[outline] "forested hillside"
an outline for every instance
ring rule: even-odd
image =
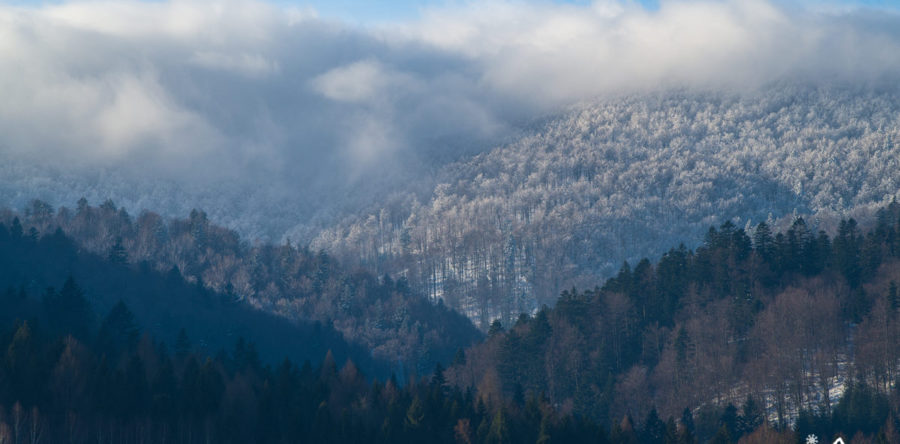
[[[321,358],[302,362],[285,359],[276,364],[259,358],[254,343],[237,339],[234,344],[211,355],[209,348],[192,342],[183,332],[173,341],[162,341],[151,335],[126,305],[120,302],[106,312],[94,312],[77,283],[69,278],[58,293],[50,289],[42,300],[13,292],[2,299],[4,314],[0,324],[0,443],[248,443],[323,442],[335,443],[458,442],[524,442],[551,435],[561,441],[584,442],[608,439],[600,425],[569,415],[560,415],[544,400],[535,398],[525,407],[498,400],[489,401],[447,385],[439,368],[426,378],[400,382],[394,377],[374,381],[351,360],[337,360],[330,351]],[[290,338],[265,338],[266,344],[287,348]],[[316,346],[317,338],[303,338]],[[25,318],[8,320],[11,314]]]
[[[831,444],[900,444],[900,0],[0,0],[0,444],[424,443],[429,444]]]
[[[686,242],[694,248],[708,226],[730,221],[741,229],[762,221],[791,223],[794,212],[832,232],[841,216],[865,212],[874,205],[890,202],[900,185],[900,95],[895,87],[794,86],[780,83],[760,92],[732,93],[690,91],[643,94],[588,102],[534,127],[532,135],[440,170],[431,198],[420,201],[414,193],[395,195],[370,213],[352,217],[322,233],[311,243],[346,261],[360,262],[372,270],[406,276],[412,287],[468,315],[485,329],[494,318],[509,323],[521,312],[532,313],[543,304],[552,305],[561,290],[574,286],[592,287],[613,274],[625,259],[635,263],[641,257],[659,257],[661,246]]]
[[[413,292],[404,279],[378,278],[365,271],[349,271],[327,254],[289,245],[247,244],[233,231],[210,224],[203,212],[193,211],[188,219],[166,220],[151,212],[142,212],[136,219],[110,201],[94,208],[82,199],[74,210],[63,207],[57,211],[42,201],[33,201],[21,216],[7,210],[0,212],[0,223],[12,227],[13,239],[52,249],[62,242],[63,252],[38,251],[31,259],[10,257],[5,284],[17,287],[24,284],[29,292],[37,294],[73,273],[101,297],[100,308],[111,306],[116,298],[134,294],[139,314],[153,313],[153,320],[174,328],[220,324],[229,341],[235,339],[232,331],[245,322],[236,320],[230,328],[229,311],[272,320],[260,322],[263,326],[285,324],[316,325],[361,349],[367,358],[355,358],[360,365],[367,365],[369,359],[385,363],[400,375],[430,372],[436,362],[449,360],[458,348],[468,346],[481,335],[466,318]],[[285,334],[321,356],[329,343],[320,339],[309,341],[295,333]],[[190,298],[160,286],[164,275],[183,283]],[[196,301],[212,298],[220,302],[208,308]],[[100,270],[114,268],[116,279],[107,279]],[[257,341],[275,349],[274,341]],[[113,264],[99,262],[98,255]],[[285,353],[277,348],[276,358]],[[153,285],[140,285],[149,279]],[[381,376],[387,367],[381,366]]]
[[[669,251],[655,264],[644,259],[632,267],[627,264],[601,287],[586,291],[564,291],[554,308],[543,308],[533,316],[523,315],[506,332],[496,320],[485,343],[468,350],[447,373],[449,381],[461,387],[477,387],[481,395],[519,397],[542,393],[563,412],[574,412],[606,424],[630,415],[636,418],[679,417],[686,408],[694,416],[699,436],[709,440],[726,424],[733,441],[765,421],[782,430],[797,426],[802,436],[814,432],[826,437],[843,430],[851,437],[857,429],[872,436],[888,422],[895,429],[900,396],[897,386],[900,352],[896,339],[900,333],[900,204],[891,203],[863,231],[853,219],[842,221],[835,237],[814,230],[800,217],[784,232],[776,234],[763,222],[748,233],[728,222],[709,230],[702,246],[693,251],[682,246]],[[850,404],[838,403],[842,395]]]
[[[321,325],[312,329],[252,310],[228,296],[185,281],[180,274],[156,272],[146,264],[130,265],[122,242],[114,242],[105,258],[80,250],[61,230],[42,236],[16,219],[0,225],[0,338],[0,442],[173,442],[381,442],[502,443],[533,442],[668,443],[803,442],[810,433],[827,440],[843,435],[850,442],[897,442],[900,410],[900,349],[894,339],[900,334],[900,204],[892,203],[861,227],[853,218],[841,222],[836,236],[814,231],[801,217],[780,234],[761,223],[748,233],[728,222],[709,230],[701,248],[673,248],[654,264],[647,260],[623,268],[600,289],[564,292],[555,307],[523,315],[508,330],[496,319],[485,342],[457,351],[448,370],[441,365],[405,380],[378,376],[379,365]]]
[[[11,323],[16,320],[31,320],[33,329],[39,326],[51,334],[72,334],[81,339],[101,327],[105,314],[127,307],[133,322],[143,325],[143,331],[173,346],[183,336],[191,340],[198,351],[212,355],[222,349],[230,349],[238,340],[256,343],[261,348],[251,351],[266,363],[286,357],[300,361],[309,359],[317,361],[330,349],[339,360],[352,359],[372,374],[387,377],[391,363],[372,358],[368,349],[357,344],[348,343],[340,332],[320,322],[294,321],[256,309],[227,295],[185,281],[176,267],[164,273],[154,270],[146,264],[127,265],[123,250],[113,249],[108,257],[95,255],[80,248],[60,230],[40,237],[34,229],[25,230],[15,217],[9,225],[0,222],[0,322]],[[140,340],[136,330],[132,339],[129,332],[119,332],[113,341]]]
[[[99,168],[89,174],[11,157],[0,162],[0,199],[21,209],[34,197],[67,206],[83,194],[95,205],[111,196],[135,216],[146,207],[156,210],[164,220],[202,206],[214,223],[234,230],[249,243],[272,238],[324,251],[351,267],[361,266],[376,276],[406,277],[412,290],[464,313],[485,331],[494,318],[510,323],[521,312],[532,313],[543,304],[552,305],[562,289],[593,287],[614,274],[622,261],[660,257],[659,246],[683,243],[696,248],[707,226],[730,221],[742,228],[764,221],[788,226],[796,213],[833,234],[837,219],[868,214],[872,207],[889,202],[900,185],[900,149],[900,94],[895,86],[828,83],[792,83],[784,81],[759,90],[734,91],[666,90],[594,99],[518,126],[508,143],[491,150],[458,142],[424,147],[402,160],[391,159],[364,172],[352,173],[333,163],[320,163],[319,169],[340,172],[341,181],[328,180],[328,192],[315,187],[258,189],[251,179],[173,182],[163,175],[146,177],[115,168]],[[239,289],[248,279],[235,274],[232,285]],[[228,282],[213,278],[219,290]]]

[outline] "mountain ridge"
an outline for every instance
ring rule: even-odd
[[[900,96],[896,88],[872,87],[777,85],[757,93],[673,92],[639,95],[581,105],[520,140],[442,169],[431,197],[421,203],[415,195],[396,195],[380,209],[349,218],[321,233],[311,244],[349,261],[358,261],[370,269],[407,276],[413,286],[463,312],[485,329],[492,319],[514,320],[519,312],[533,312],[543,304],[552,304],[559,292],[574,285],[587,289],[614,273],[622,262],[660,255],[655,246],[681,243],[698,245],[706,228],[728,221],[747,227],[761,221],[789,223],[796,215],[807,215],[811,223],[832,226],[842,217],[868,211],[895,198],[900,184]]]

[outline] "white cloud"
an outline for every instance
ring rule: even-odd
[[[94,122],[99,138],[98,147],[103,151],[99,154],[120,158],[127,156],[130,149],[146,148],[156,151],[158,155],[176,157],[183,160],[192,158],[211,148],[211,144],[219,141],[215,130],[211,129],[202,117],[178,107],[155,79],[130,76],[109,79],[107,102],[95,110]]]
[[[858,82],[897,77],[900,66],[900,18],[895,12],[860,9],[824,9],[802,4],[787,6],[761,0],[735,1],[688,0],[664,1],[658,11],[647,11],[631,2],[601,1],[585,6],[509,1],[464,2],[427,10],[417,21],[363,28],[317,18],[315,12],[251,0],[174,0],[153,2],[131,1],[78,1],[35,7],[0,6],[0,152],[20,159],[56,163],[62,167],[102,165],[150,173],[166,172],[178,179],[215,177],[225,181],[235,177],[284,195],[299,189],[331,189],[345,177],[332,171],[349,163],[355,172],[388,160],[407,168],[416,157],[429,157],[447,145],[473,152],[486,148],[538,115],[596,95],[625,93],[662,87],[750,88],[781,79]]]
[[[279,68],[278,63],[258,54],[243,53],[237,54],[230,54],[222,52],[205,51],[201,51],[194,54],[189,60],[197,65],[211,69],[231,72],[249,77],[266,77],[279,72]]]
[[[222,43],[240,40],[258,43],[267,41],[272,35],[269,27],[286,21],[295,22],[304,14],[293,9],[283,11],[261,2],[238,0],[172,0],[156,2],[133,0],[89,0],[67,2],[57,5],[45,6],[35,12],[34,16],[55,26],[63,26],[116,38],[148,38],[153,39],[170,38],[188,41],[210,43]],[[19,11],[27,13],[23,8]]]
[[[605,93],[673,86],[754,87],[789,77],[804,80],[804,76],[836,76],[853,81],[872,74],[896,74],[900,65],[900,18],[887,12],[878,17],[869,10],[853,10],[844,14],[823,13],[805,8],[784,7],[762,0],[732,1],[663,1],[658,12],[616,2],[598,1],[590,7],[535,5],[507,2],[487,2],[460,9],[434,10],[421,22],[403,28],[409,39],[426,41],[444,50],[464,54],[481,64],[484,82],[511,95],[531,95],[539,103],[563,103]],[[892,31],[883,26],[873,30],[865,24],[882,20],[895,25]]]
[[[382,90],[386,87],[389,80],[381,64],[373,60],[364,60],[335,68],[313,79],[312,86],[319,92],[330,99],[345,102],[363,102],[371,100]]]

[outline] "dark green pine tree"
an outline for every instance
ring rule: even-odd
[[[199,395],[198,402],[201,412],[204,417],[209,417],[217,410],[225,390],[225,386],[223,377],[216,365],[208,356],[200,369],[199,386]]]
[[[123,301],[119,300],[113,307],[101,324],[98,334],[98,344],[101,352],[108,354],[111,358],[116,357],[124,351],[130,350],[134,349],[137,344],[139,333],[133,314]]]
[[[833,241],[833,248],[835,264],[852,288],[857,287],[860,283],[862,268],[860,258],[862,243],[862,237],[859,232],[856,221],[852,218],[848,220],[842,220],[839,226],[838,234]]]
[[[739,436],[747,435],[755,431],[757,428],[763,424],[765,418],[763,409],[761,405],[755,401],[753,397],[748,395],[748,396],[743,405],[741,415],[738,417],[737,432]]]
[[[446,383],[446,379],[444,373],[444,368],[439,361],[435,366],[435,367],[431,381],[431,386],[442,391]]]
[[[119,264],[128,264],[128,255],[126,250],[122,243],[122,237],[117,237],[113,245],[111,246],[107,256],[108,261],[112,263]]]
[[[25,321],[21,323],[15,331],[13,337],[6,350],[5,361],[7,383],[11,391],[12,399],[32,406],[36,399],[41,393],[41,380],[44,373],[40,367],[39,356],[39,345],[29,322]]]
[[[858,431],[864,434],[872,434],[876,433],[890,414],[890,404],[886,396],[862,382],[856,382],[849,387],[838,403],[834,411],[833,420],[834,425],[838,430],[846,433],[851,436]]]
[[[895,281],[891,281],[889,285],[888,294],[888,301],[892,310],[892,314],[896,314],[897,311],[900,306],[900,297],[898,297],[898,290],[897,285]]]
[[[466,357],[465,352],[462,348],[459,348],[458,347],[450,366],[455,367],[462,366],[466,364]]]
[[[146,375],[144,363],[138,355],[134,354],[128,361],[124,374],[124,391],[123,402],[120,403],[125,415],[130,418],[135,419],[143,418],[149,411],[150,397],[150,390]]]
[[[188,356],[192,349],[192,345],[185,329],[181,328],[176,339],[175,348],[175,356],[179,361],[183,361]]]
[[[501,321],[499,319],[495,319],[490,325],[490,326],[488,333],[488,337],[492,337],[504,331]]]
[[[738,428],[738,414],[737,409],[734,405],[729,403],[724,410],[719,419],[719,425],[727,428],[730,438],[735,440],[740,437],[735,435],[735,433]]]
[[[176,410],[177,390],[177,380],[171,360],[166,355],[162,360],[150,386],[150,413],[154,418],[171,421],[175,419],[174,414]]]
[[[50,327],[62,335],[70,334],[77,338],[83,340],[89,336],[93,323],[93,311],[82,290],[75,282],[74,278],[70,275],[59,292],[52,288],[48,288],[43,300],[44,307]]]
[[[683,411],[680,423],[679,434],[679,444],[693,444],[696,442],[695,433],[696,433],[694,420],[692,411],[686,407]]]
[[[666,434],[666,424],[660,418],[656,409],[654,407],[648,414],[645,420],[640,436],[640,441],[645,444],[652,444],[664,442]]]
[[[92,373],[91,384],[91,389],[93,404],[97,412],[108,415],[114,415],[119,409],[115,402],[117,388],[112,383],[115,379],[115,372],[111,367],[108,359],[106,355],[101,355],[99,361]]]
[[[15,241],[23,239],[24,232],[23,228],[18,217],[14,217],[10,229],[10,234],[11,238]]]

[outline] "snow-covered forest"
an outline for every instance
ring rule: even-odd
[[[624,263],[660,256],[662,246],[699,244],[706,229],[728,220],[742,228],[762,221],[791,223],[794,214],[805,215],[814,228],[831,232],[840,216],[857,216],[893,198],[900,187],[900,137],[900,90],[891,86],[802,85],[785,82],[764,89],[735,92],[693,89],[624,95],[585,102],[526,125],[519,135],[490,151],[478,146],[423,150],[417,155],[348,180],[341,174],[305,189],[253,186],[245,179],[180,181],[103,167],[87,173],[10,158],[0,162],[0,198],[13,208],[25,209],[35,197],[56,206],[68,205],[82,197],[95,204],[111,199],[134,215],[151,208],[165,218],[182,217],[194,208],[202,209],[214,223],[224,225],[252,242],[272,239],[334,253],[344,264],[359,264],[375,273],[406,277],[414,291],[463,312],[485,330],[492,319],[513,320],[520,312],[532,312],[544,304],[552,305],[563,289],[595,287]]]
[[[447,166],[440,171],[431,197],[422,201],[413,193],[396,193],[364,215],[348,217],[336,226],[323,231],[312,242],[313,248],[328,250],[346,261],[360,262],[376,272],[404,275],[417,290],[462,311],[484,328],[494,319],[509,320],[553,302],[563,288],[592,288],[627,262],[660,255],[659,245],[698,244],[705,229],[729,220],[741,227],[796,214],[809,214],[814,227],[832,231],[835,217],[857,213],[894,198],[900,186],[900,99],[897,88],[780,85],[759,92],[733,93],[683,91],[634,95],[585,103],[534,127],[529,135],[496,149]]]

